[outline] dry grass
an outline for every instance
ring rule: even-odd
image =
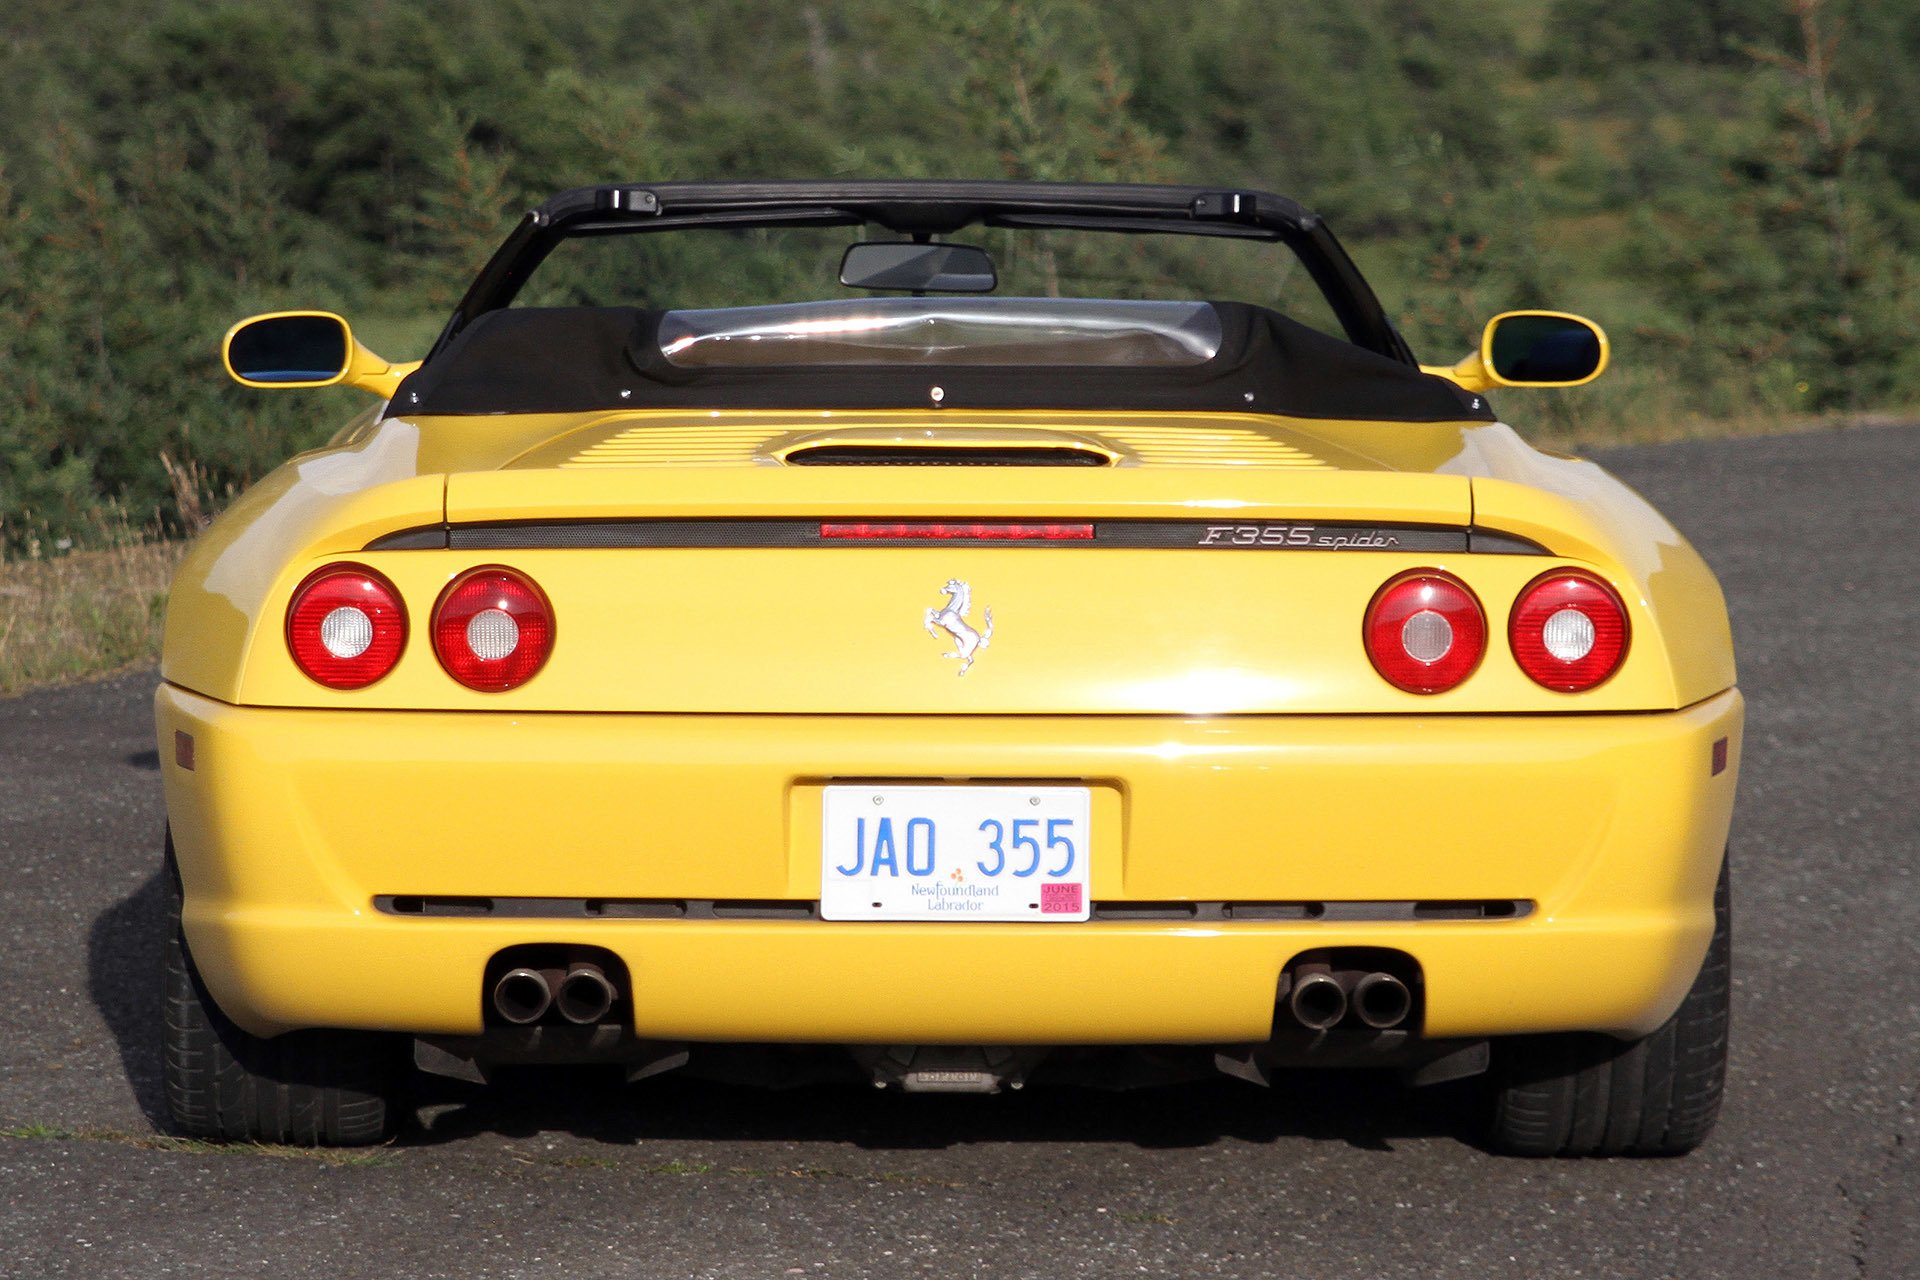
[[[157,659],[166,590],[187,545],[179,542],[149,542],[38,558],[0,560],[0,697],[37,687],[94,677]]]

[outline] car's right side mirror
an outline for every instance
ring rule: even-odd
[[[1607,365],[1610,354],[1608,340],[1598,325],[1578,315],[1541,311],[1517,311],[1500,314],[1488,323],[1483,335],[1480,354],[1482,365],[1494,386],[1564,387],[1581,385],[1597,378]]]
[[[1571,387],[1594,381],[1606,367],[1610,358],[1610,345],[1604,332],[1596,323],[1574,314],[1521,309],[1496,315],[1486,326],[1479,349],[1452,366],[1422,366],[1426,372],[1441,376],[1468,390],[1481,391],[1494,387]]]

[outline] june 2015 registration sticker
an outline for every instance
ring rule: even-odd
[[[835,785],[824,788],[821,915],[826,920],[1085,921],[1090,916],[1091,843],[1089,787],[1040,785],[946,786]]]

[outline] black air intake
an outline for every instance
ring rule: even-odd
[[[977,448],[942,446],[890,446],[836,445],[799,449],[785,455],[786,464],[798,466],[980,466],[1023,467],[1095,467],[1109,465],[1107,456],[1090,450],[1058,446]]]

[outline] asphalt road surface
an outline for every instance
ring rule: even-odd
[[[1735,835],[1735,1035],[1727,1105],[1717,1135],[1687,1159],[1542,1162],[1496,1158],[1471,1145],[1471,1092],[1455,1087],[1412,1094],[1380,1081],[1308,1076],[1268,1092],[1231,1082],[1113,1095],[1036,1088],[999,1098],[904,1098],[851,1088],[764,1092],[663,1079],[629,1089],[590,1071],[536,1073],[484,1094],[442,1100],[397,1144],[345,1163],[265,1151],[217,1151],[159,1140],[156,986],[162,896],[156,876],[162,813],[148,706],[150,673],[0,702],[0,890],[6,903],[0,1018],[0,1274],[8,1276],[1122,1276],[1739,1276],[1745,1279],[1920,1276],[1920,880],[1915,873],[1920,704],[1920,427],[1888,428],[1619,450],[1603,456],[1695,539],[1728,588],[1750,718]]]

